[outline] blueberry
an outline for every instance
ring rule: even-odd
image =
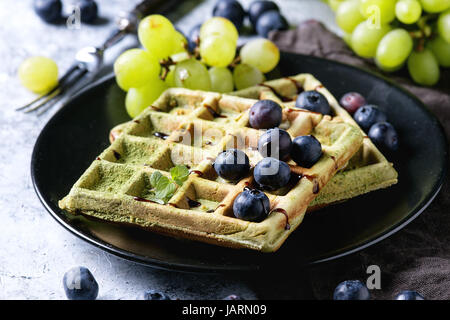
[[[414,291],[401,291],[395,298],[395,300],[425,300],[425,298],[420,294]]]
[[[262,191],[255,189],[245,188],[235,199],[233,205],[233,212],[235,216],[240,219],[248,221],[259,222],[263,220],[268,216],[270,209],[270,202],[268,198]]]
[[[369,138],[373,141],[376,146],[385,151],[397,151],[399,146],[398,135],[394,127],[390,123],[386,122],[380,122],[374,124],[370,129],[368,134]]]
[[[334,292],[333,299],[336,300],[370,300],[370,293],[368,289],[361,281],[357,280],[348,280],[339,284],[336,288]]]
[[[292,144],[291,154],[291,158],[300,166],[307,168],[311,167],[319,160],[322,155],[322,148],[320,143],[315,137],[311,135],[305,136],[299,136],[293,139]]]
[[[289,26],[286,20],[278,11],[274,10],[270,10],[263,13],[258,19],[256,23],[256,30],[259,35],[267,38],[270,32],[274,30],[288,30]]]
[[[254,179],[262,188],[270,190],[275,190],[280,188],[284,186],[288,183],[290,179],[291,173],[290,167],[284,162],[279,160],[272,157],[267,157],[258,162],[254,169]]]
[[[241,5],[238,1],[234,0],[218,0],[213,9],[213,16],[220,16],[226,18],[232,22],[237,29],[241,28],[245,16],[245,12]]]
[[[144,294],[144,300],[172,300],[166,294],[153,290],[146,290]]]
[[[63,284],[64,290],[68,299],[73,300],[95,300],[98,294],[99,288],[98,284],[95,279],[91,273],[87,268],[83,267],[74,267],[65,273],[63,279]]]
[[[291,150],[292,141],[290,135],[284,130],[277,128],[267,130],[259,139],[258,142],[258,149],[263,157],[273,157],[279,159],[285,159],[289,154]]]
[[[365,105],[366,105],[366,101],[364,97],[360,94],[356,92],[351,92],[347,93],[343,96],[342,97],[339,104],[351,114],[355,113],[359,108]]]
[[[386,114],[382,111],[375,105],[367,105],[360,108],[356,111],[354,115],[354,119],[358,124],[364,131],[368,131],[372,125],[378,122],[383,122],[387,121]]]
[[[314,112],[320,113],[326,115],[330,114],[330,107],[329,103],[327,99],[324,95],[317,91],[312,90],[310,91],[305,91],[298,95],[295,106],[296,108],[305,109]]]
[[[55,23],[61,21],[62,17],[62,4],[61,0],[34,0],[34,9],[38,16],[45,21],[49,23]]]
[[[229,180],[235,181],[240,179],[246,176],[249,172],[250,168],[249,159],[247,155],[243,151],[236,149],[228,149],[218,155],[215,161],[213,166],[218,175],[223,178]]]
[[[98,15],[98,8],[97,3],[93,0],[83,0],[77,3],[80,9],[80,15],[81,21],[87,23],[91,23],[95,21],[97,19]]]
[[[282,110],[279,104],[271,100],[259,100],[250,108],[249,113],[249,122],[252,128],[261,129],[267,129],[276,127],[280,125],[282,118]]]
[[[256,24],[259,17],[265,12],[272,10],[279,11],[279,6],[278,8],[277,4],[272,1],[264,1],[261,0],[257,1],[253,1],[250,5],[248,10],[248,14],[250,21],[255,28],[256,28]]]
[[[237,295],[231,294],[233,295],[226,296],[228,297],[223,298],[223,300],[246,300],[241,297]]]
[[[199,41],[200,29],[202,24],[197,24],[190,30],[188,36],[188,37],[189,49],[192,53],[196,47],[197,46]]]

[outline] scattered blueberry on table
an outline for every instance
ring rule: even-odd
[[[291,176],[291,172],[290,168],[288,164],[272,157],[266,157],[259,161],[256,165],[254,169],[254,178],[257,184],[263,188],[269,190],[275,190],[283,187],[288,184]]]
[[[153,300],[162,301],[171,300],[169,296],[168,296],[164,293],[154,290],[146,290],[144,294],[144,300]]]
[[[303,109],[314,112],[320,113],[326,115],[330,114],[331,109],[329,103],[327,99],[324,95],[319,92],[315,90],[311,90],[309,91],[305,91],[299,94],[296,101],[295,107],[298,108]]]
[[[361,281],[357,280],[348,280],[340,283],[336,288],[334,292],[333,299],[336,300],[370,300],[370,293],[367,287]]]
[[[304,136],[299,136],[295,138],[292,142],[291,157],[299,166],[306,168],[310,168],[319,160],[322,155],[322,147],[320,142],[314,136],[310,135]]]
[[[267,129],[276,127],[280,125],[282,118],[282,111],[281,106],[277,103],[271,100],[259,100],[250,108],[249,113],[249,122],[251,127],[257,129]]]
[[[261,1],[257,0],[259,1],[254,1],[249,5],[248,12],[248,16],[250,21],[255,28],[256,28],[256,24],[259,17],[265,12],[273,10],[279,12],[279,8],[276,3],[275,3],[271,1]]]
[[[263,133],[260,137],[258,141],[258,150],[263,157],[272,157],[283,160],[289,156],[291,150],[292,142],[291,138],[288,132],[284,130],[277,128],[267,130],[264,134]]]
[[[81,0],[75,5],[78,5],[80,9],[80,18],[82,22],[89,23],[93,23],[98,17],[98,8],[97,3],[93,0]]]
[[[260,36],[267,38],[271,31],[280,30],[286,30],[289,28],[289,24],[283,15],[279,12],[275,10],[271,10],[263,13],[257,20],[255,29]]]
[[[220,16],[229,19],[235,25],[237,29],[241,29],[245,16],[245,12],[242,6],[238,1],[234,0],[220,0],[216,2],[216,3],[213,9],[213,16]]]
[[[81,267],[75,267],[71,269],[64,274],[63,281],[63,285],[66,295],[69,300],[95,300],[98,294],[99,288],[98,284],[91,272],[85,267],[79,266]]]
[[[241,297],[237,295],[231,294],[233,295],[226,296],[228,297],[223,298],[223,300],[246,300]]]
[[[236,149],[228,149],[218,155],[213,165],[214,168],[218,175],[223,178],[228,180],[235,181],[240,179],[246,176],[249,172],[250,168],[249,159],[247,155],[243,151]]]
[[[33,4],[34,9],[36,13],[40,18],[46,22],[51,23],[55,23],[59,22],[62,18],[62,4],[61,0],[35,0]]]
[[[268,198],[262,191],[255,189],[246,188],[235,198],[233,205],[233,212],[236,217],[243,220],[257,222],[264,220],[268,216],[270,208],[270,202]]]
[[[398,294],[395,298],[395,300],[425,300],[425,299],[422,295],[415,291],[411,291],[407,290],[408,291],[403,291]]]

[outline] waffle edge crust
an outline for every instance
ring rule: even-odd
[[[308,169],[297,166],[293,161],[288,162],[292,172],[300,178],[282,190],[275,192],[266,192],[271,204],[271,214],[261,222],[249,222],[235,218],[232,212],[233,199],[247,186],[253,186],[252,174],[236,183],[230,183],[218,177],[212,167],[213,162],[218,153],[230,147],[239,147],[248,154],[252,167],[262,158],[255,148],[261,131],[250,128],[248,124],[248,109],[260,98],[271,92],[258,92],[259,97],[248,98],[209,92],[193,91],[180,88],[173,88],[164,92],[159,99],[125,127],[120,135],[91,165],[75,184],[68,195],[58,203],[60,208],[74,214],[80,214],[116,223],[129,224],[168,235],[236,248],[247,248],[268,252],[276,251],[290,234],[299,226],[309,205],[326,186],[338,170],[345,167],[362,146],[364,138],[361,130],[342,115],[333,107],[334,99],[328,92],[323,92],[332,104],[334,117],[296,110],[283,103],[283,121],[280,127],[285,129],[293,136],[312,134],[322,142],[323,156],[314,166]],[[167,175],[170,168],[179,164],[188,165],[192,172],[189,177],[165,205],[144,201],[150,175],[156,170]],[[316,82],[307,83],[307,79],[315,79],[310,75],[299,82],[306,91],[312,85],[317,86]],[[200,207],[190,208],[189,199],[202,203]],[[163,133],[167,139],[162,139],[154,133]]]

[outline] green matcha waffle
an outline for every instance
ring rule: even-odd
[[[393,166],[376,147],[368,137],[364,134],[365,138],[361,147],[345,167],[340,170],[332,180],[323,188],[318,196],[313,200],[308,209],[310,211],[335,203],[341,202],[360,195],[379,189],[386,188],[397,183],[397,173]],[[230,93],[232,95],[255,99],[271,99],[283,104],[287,107],[294,108],[296,99],[299,92],[305,90],[317,90],[326,96],[334,113],[339,116],[346,122],[355,126],[358,126],[351,116],[340,106],[336,100],[327,89],[323,87],[321,83],[310,74],[300,74],[298,75],[274,80],[266,82],[261,85]],[[128,123],[117,126],[111,131],[110,140],[113,141],[115,137],[119,135]]]
[[[248,123],[248,110],[257,100],[236,96],[174,88],[164,92],[158,100],[135,119],[121,128],[121,132],[112,143],[91,165],[72,188],[70,192],[59,204],[62,209],[74,214],[82,214],[113,222],[133,225],[165,234],[236,248],[247,248],[269,252],[277,250],[285,240],[300,224],[309,205],[339,169],[343,167],[360,148],[364,140],[361,131],[338,116],[332,117],[310,112],[283,107],[283,118],[280,127],[286,129],[292,137],[309,134],[313,135],[322,143],[323,155],[315,165],[308,169],[297,166],[292,160],[288,162],[293,174],[289,185],[275,192],[265,192],[270,201],[271,212],[267,218],[260,222],[249,222],[234,217],[232,207],[235,197],[246,187],[254,186],[252,174],[235,183],[228,182],[218,177],[212,165],[217,155],[227,148],[239,148],[248,154],[252,168],[262,157],[256,149],[258,138],[264,131],[251,128]],[[157,170],[169,177],[169,170],[177,165],[187,165],[191,173],[166,204],[154,203],[149,197],[151,174]]]

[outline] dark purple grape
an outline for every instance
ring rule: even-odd
[[[280,125],[282,118],[282,111],[281,106],[277,103],[271,100],[260,100],[251,107],[249,111],[249,123],[252,128],[261,129],[267,129],[276,127]]]
[[[342,97],[340,101],[341,106],[345,109],[351,114],[355,113],[359,108],[365,105],[366,105],[366,101],[364,97],[360,94],[356,92],[349,92],[342,96]]]

